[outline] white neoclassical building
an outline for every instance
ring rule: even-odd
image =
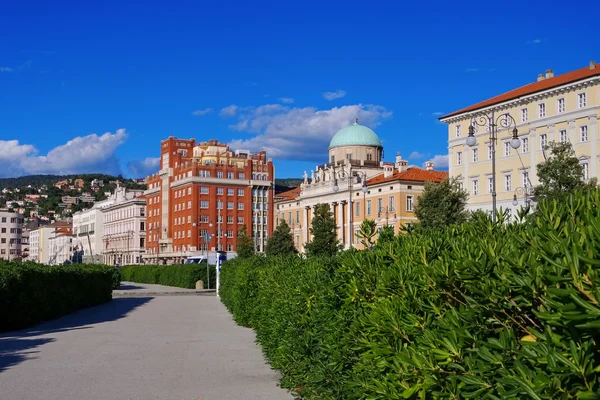
[[[55,228],[48,240],[48,248],[49,258],[47,264],[52,265],[59,265],[64,264],[67,260],[71,261],[74,252],[73,241],[73,237],[71,225],[62,227]]]
[[[103,237],[104,247],[104,263],[110,265],[123,265],[138,264],[142,263],[142,257],[145,253],[146,243],[146,199],[142,194],[132,198],[127,198],[127,193],[123,190],[116,193],[115,203],[107,207],[102,209],[104,216],[104,233]]]

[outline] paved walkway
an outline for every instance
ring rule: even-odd
[[[113,298],[122,297],[131,297],[148,296],[152,297],[159,296],[190,295],[215,295],[215,289],[205,289],[201,290],[180,288],[153,284],[142,284],[130,282],[122,282],[119,290],[113,290]]]
[[[251,330],[235,325],[226,309],[215,296],[150,296],[142,297],[118,298],[107,304],[91,308],[21,331],[0,334],[0,399],[5,400],[122,400],[189,400],[238,399],[275,400],[292,399],[291,395],[277,386],[278,376],[265,362]],[[140,285],[152,292],[157,289]]]

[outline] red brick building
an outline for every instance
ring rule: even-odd
[[[274,169],[272,160],[267,159],[266,152],[252,153],[242,150],[232,151],[226,144],[213,140],[198,143],[193,139],[186,140],[171,137],[161,142],[160,172],[145,179],[148,187],[145,193],[147,209],[147,249],[145,257],[149,262],[163,260],[170,262],[178,262],[185,257],[217,250],[236,252],[238,232],[245,224],[248,234],[254,238],[256,251],[264,251],[267,239],[273,231],[273,207]]]

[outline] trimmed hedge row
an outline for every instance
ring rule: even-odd
[[[155,284],[194,289],[197,281],[202,280],[205,284],[206,289],[206,278],[207,268],[206,264],[176,264],[172,265],[133,265],[125,266],[120,268],[121,280],[130,282]],[[214,265],[209,265],[210,283],[210,287],[215,289],[216,278]]]
[[[82,308],[101,304],[111,300],[114,276],[114,268],[100,265],[74,265],[46,266],[34,263],[28,263],[0,261],[0,331],[14,330],[26,327],[70,313]]]
[[[600,399],[600,199],[600,189],[592,192],[575,194],[562,203],[540,203],[535,217],[521,223],[494,222],[482,215],[471,222],[438,230],[419,230],[397,238],[371,251],[348,251],[332,259],[268,258],[237,259],[226,262],[222,268],[220,296],[239,324],[253,328],[267,358],[282,375],[282,386],[289,388],[304,399],[508,399]]]

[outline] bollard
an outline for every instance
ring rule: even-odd
[[[202,280],[198,280],[196,283],[195,288],[197,290],[203,290],[204,288],[204,284]]]

